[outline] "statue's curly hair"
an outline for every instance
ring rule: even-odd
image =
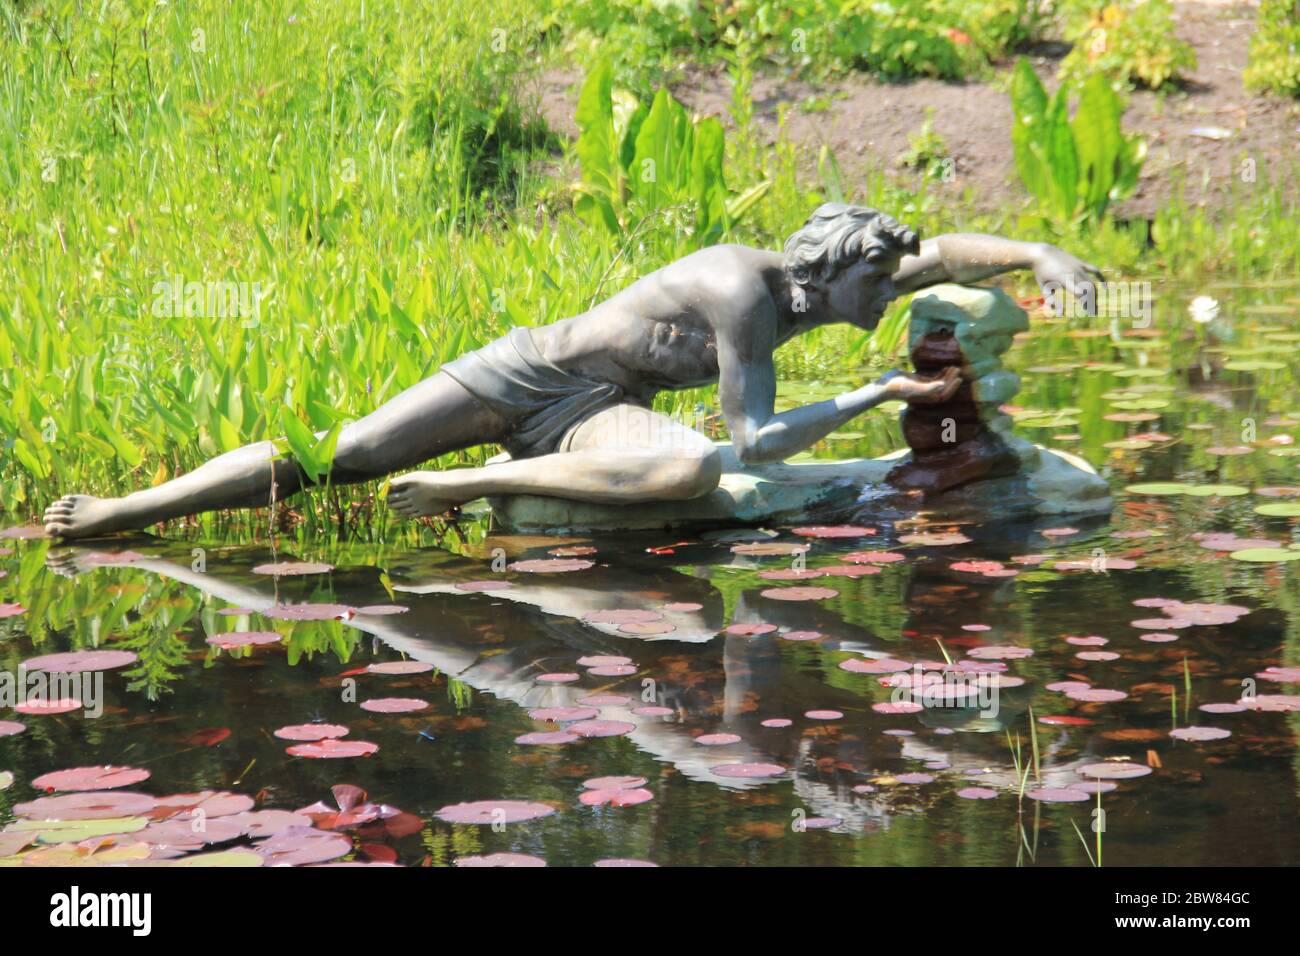
[[[803,287],[813,281],[828,282],[839,272],[860,258],[870,262],[919,252],[920,238],[915,231],[887,215],[871,208],[835,203],[825,203],[816,209],[801,228],[788,239],[784,247],[785,267],[792,281]]]

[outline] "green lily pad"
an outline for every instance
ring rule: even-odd
[[[1233,497],[1249,494],[1249,489],[1243,486],[1227,484],[1213,484],[1189,487],[1185,493],[1190,496],[1203,497],[1215,496],[1224,497]]]
[[[1116,401],[1112,403],[1112,407],[1123,410],[1153,410],[1167,408],[1170,403],[1168,399],[1150,398],[1141,398],[1130,400]]]
[[[1273,517],[1300,517],[1300,502],[1273,502],[1256,506],[1254,510],[1257,514]]]
[[[1257,360],[1244,360],[1242,361],[1232,361],[1225,363],[1224,369],[1232,371],[1241,371],[1248,372],[1253,371],[1278,370],[1286,368],[1285,363],[1273,361]]]
[[[82,821],[72,820],[65,821],[51,820],[17,820],[6,829],[12,832],[34,832],[39,842],[47,844],[74,843],[95,837],[135,832],[144,828],[149,822],[145,817],[125,817]]]
[[[1255,548],[1231,552],[1228,556],[1234,560],[1246,562],[1264,563],[1287,562],[1300,560],[1300,550],[1277,548]]]
[[[1119,377],[1163,377],[1169,375],[1170,371],[1166,369],[1147,367],[1139,367],[1135,368],[1126,368],[1113,374]]]
[[[12,786],[14,780],[14,776],[12,772],[5,771],[0,773],[0,791],[5,790]]]
[[[1180,495],[1189,493],[1192,486],[1186,484],[1169,482],[1156,482],[1152,483],[1140,483],[1127,486],[1124,490],[1129,493],[1134,494],[1161,496]]]

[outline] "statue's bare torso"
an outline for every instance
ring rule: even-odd
[[[534,330],[533,336],[546,358],[564,368],[572,368],[623,387],[632,396],[643,397],[660,389],[678,389],[717,383],[719,375],[719,338],[732,345],[737,353],[753,355],[755,345],[783,341],[798,330],[792,322],[782,330],[779,298],[783,272],[780,254],[733,245],[708,247],[645,276],[587,312]]]

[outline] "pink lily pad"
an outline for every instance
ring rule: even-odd
[[[428,702],[420,699],[412,698],[394,698],[371,698],[360,703],[360,708],[368,712],[389,714],[414,712],[425,709],[429,706]]]
[[[984,800],[996,798],[999,794],[996,790],[980,787],[965,787],[956,792],[957,796],[964,799],[979,800]]]
[[[761,721],[761,726],[769,728],[782,728],[791,726],[793,721],[787,718],[769,718]]]
[[[830,817],[815,816],[805,818],[799,822],[798,831],[830,829],[840,826],[843,822],[840,818]]]
[[[786,772],[786,768],[771,763],[733,763],[711,766],[710,770],[713,774],[723,777],[748,778],[762,778],[778,776]]]
[[[575,742],[582,738],[563,730],[557,731],[542,731],[525,733],[515,738],[514,742],[521,745],[532,746],[563,745]]]
[[[132,785],[150,778],[150,771],[137,768],[103,765],[76,768],[48,773],[33,779],[30,784],[34,789],[50,791],[104,791]]]
[[[1104,646],[1110,642],[1107,638],[1099,636],[1066,636],[1065,642],[1078,646]]]
[[[773,632],[777,630],[776,625],[763,623],[755,624],[733,624],[723,629],[725,633],[738,636],[757,636]]]
[[[0,602],[0,619],[21,615],[27,612],[27,609],[18,603],[4,603]]]
[[[599,868],[657,868],[659,865],[649,861],[624,858],[608,858],[595,861],[592,865]]]
[[[1164,643],[1173,642],[1179,640],[1179,636],[1175,634],[1159,632],[1150,633],[1139,635],[1139,640],[1149,643]]]
[[[560,706],[531,709],[528,713],[531,719],[552,722],[563,722],[592,719],[598,716],[599,712],[595,707]]]
[[[578,659],[577,662],[580,666],[587,667],[610,666],[628,665],[632,663],[631,659],[626,657],[610,655],[588,655]]]
[[[695,602],[674,602],[662,605],[662,610],[667,612],[678,613],[690,613],[699,611],[703,609],[703,605]]]
[[[838,720],[843,718],[843,713],[837,710],[829,709],[814,709],[806,712],[804,716],[809,719],[818,720]]]
[[[434,815],[445,822],[460,824],[489,825],[496,823],[517,823],[548,816],[555,813],[555,808],[545,803],[516,800],[482,800],[446,806],[437,811]]]
[[[923,705],[917,702],[908,700],[886,701],[873,704],[871,709],[876,713],[888,715],[902,715],[918,713],[925,709]]]
[[[758,573],[758,578],[766,580],[804,580],[817,578],[822,576],[826,573],[821,569],[803,568],[782,568],[762,571]]]
[[[609,776],[593,778],[584,781],[582,785],[586,790],[629,790],[643,787],[647,781],[645,777],[629,776]]]
[[[303,603],[287,605],[275,605],[260,612],[263,616],[274,619],[293,621],[319,621],[351,618],[356,612],[356,608],[350,606],[334,604],[321,604]]]
[[[650,622],[662,620],[663,615],[656,611],[641,609],[608,609],[591,611],[583,615],[582,620],[592,623],[601,623],[613,625]]]
[[[635,635],[654,635],[671,633],[677,630],[676,625],[666,621],[659,621],[655,622],[635,622],[617,626],[620,633]]]
[[[1026,791],[1025,796],[1037,801],[1055,803],[1088,801],[1091,797],[1088,793],[1076,788],[1043,788]]]
[[[1104,662],[1113,661],[1119,659],[1121,655],[1115,652],[1109,651],[1084,651],[1076,654],[1075,657],[1080,660],[1090,662]]]
[[[920,772],[912,772],[895,775],[895,782],[906,785],[923,785],[933,782],[935,779],[934,775]]]
[[[1282,683],[1300,683],[1300,667],[1289,667],[1271,666],[1254,675],[1259,678]]]
[[[18,721],[0,720],[0,737],[4,737],[18,734],[26,730],[26,725]]]
[[[380,616],[393,616],[406,613],[411,609],[407,606],[395,605],[369,605],[356,608],[357,615]]]
[[[374,663],[367,666],[367,672],[389,676],[410,675],[428,672],[434,670],[434,665],[426,662],[411,660],[394,661]]]
[[[49,715],[56,715],[73,712],[80,709],[84,706],[82,702],[75,698],[61,698],[54,700],[45,700],[38,698],[29,698],[23,702],[15,705],[14,709],[17,713],[30,716]]]
[[[903,553],[888,551],[858,551],[842,555],[844,561],[863,564],[884,564],[904,561],[906,557]]]
[[[1093,779],[1082,781],[1074,782],[1069,785],[1071,789],[1079,790],[1087,794],[1094,795],[1101,793],[1107,793],[1116,790],[1118,785],[1110,781]]]
[[[820,632],[808,630],[787,631],[779,636],[784,640],[798,642],[816,641],[822,638],[822,634]]]
[[[1066,692],[1066,696],[1071,699],[1082,702],[1099,703],[1114,702],[1128,698],[1128,693],[1117,690],[1094,688],[1085,689],[1074,689]]]
[[[514,586],[508,581],[496,580],[474,580],[476,581],[461,582],[454,585],[457,590],[474,593],[477,592],[485,592],[509,589]]]
[[[808,526],[791,529],[792,533],[803,537],[824,538],[837,538],[860,537],[876,534],[877,530],[869,527],[846,525],[839,525],[835,526]]]
[[[732,553],[756,556],[789,556],[810,551],[810,545],[806,543],[764,541],[734,544],[730,549]]]
[[[1203,712],[1217,714],[1223,714],[1245,712],[1248,708],[1239,702],[1212,702],[1199,705],[1198,709]]]
[[[694,738],[695,743],[704,746],[720,746],[736,743],[742,740],[740,735],[729,733],[715,733],[711,734],[705,734]]]
[[[594,566],[594,561],[575,558],[551,558],[549,559],[533,559],[511,563],[508,568],[513,571],[528,573],[563,573],[588,569]]]
[[[1076,772],[1082,777],[1114,780],[1131,779],[1147,775],[1152,772],[1152,768],[1129,761],[1106,761],[1089,764],[1078,768]]]
[[[675,712],[672,708],[654,705],[649,705],[640,707],[633,708],[631,712],[636,715],[646,717],[663,717],[672,716]]]
[[[294,756],[317,759],[330,759],[360,757],[369,757],[380,749],[377,744],[361,741],[341,740],[328,738],[314,742],[295,745],[286,748],[286,752]]]
[[[196,810],[201,810],[203,815],[209,818],[231,815],[251,810],[254,805],[254,800],[246,795],[223,791],[204,790],[197,793],[175,794],[157,798],[156,805],[149,814],[152,819],[159,820],[168,819],[183,814],[193,815]]]
[[[44,671],[66,673],[100,671],[118,668],[134,663],[138,660],[138,655],[133,652],[118,650],[85,650],[72,652],[51,654],[29,659],[21,665],[29,671]]]
[[[346,726],[321,723],[282,726],[273,732],[275,736],[281,739],[297,741],[317,741],[342,737],[350,731]]]
[[[21,540],[26,539],[42,539],[47,537],[42,526],[16,526],[0,531],[0,538]]]
[[[834,576],[854,579],[881,573],[880,566],[863,564],[860,565],[841,564],[822,567],[819,572],[826,576]]]
[[[760,591],[761,595],[770,599],[786,601],[802,601],[825,600],[838,596],[839,592],[830,588],[809,586],[805,587],[796,586],[783,588],[771,588]]]
[[[969,657],[981,660],[1007,660],[1029,658],[1034,652],[1032,648],[1007,645],[988,645],[971,649],[968,653]]]
[[[618,788],[616,789],[586,789],[579,796],[580,802],[588,806],[598,806],[607,804],[616,807],[632,806],[653,800],[653,793],[647,789],[639,788]]]
[[[1196,726],[1189,726],[1171,730],[1168,735],[1179,740],[1197,742],[1202,742],[1223,739],[1231,736],[1231,731],[1223,728]]]
[[[559,672],[555,673],[547,673],[536,676],[535,681],[539,683],[554,684],[570,683],[580,679],[580,675],[572,672]]]
[[[156,806],[155,798],[147,794],[129,791],[114,790],[103,792],[79,792],[39,798],[33,801],[15,804],[12,811],[15,815],[29,819],[62,821],[107,819],[136,816],[147,813]]]
[[[1059,694],[1067,694],[1071,691],[1080,690],[1086,690],[1093,685],[1080,680],[1057,680],[1047,685],[1047,689],[1055,692]]]
[[[258,646],[278,643],[283,640],[283,635],[273,631],[250,631],[248,632],[228,632],[215,634],[206,638],[207,643],[223,649],[229,649],[248,646]]]
[[[254,846],[254,851],[261,855],[267,866],[298,866],[329,861],[345,855],[352,850],[352,840],[345,835],[303,826],[291,826],[276,833]]]
[[[589,668],[588,673],[593,676],[606,677],[628,676],[637,673],[637,667],[630,665],[609,665]]]
[[[252,569],[252,573],[264,575],[279,576],[309,575],[327,573],[333,570],[333,565],[314,562],[292,561],[279,562],[257,565]]]
[[[1244,699],[1241,702],[1250,709],[1274,712],[1291,712],[1300,711],[1300,695],[1257,695],[1252,699],[1248,700]]]
[[[917,533],[905,534],[899,537],[900,543],[927,546],[949,546],[968,543],[972,540],[961,532],[923,532]]]
[[[839,663],[839,668],[853,673],[872,674],[889,674],[908,670],[913,666],[909,663],[898,659],[885,657],[872,659],[852,658]]]
[[[482,868],[495,867],[518,868],[530,868],[547,867],[546,861],[536,856],[516,853],[496,853],[487,855],[460,856],[454,862],[455,866],[461,868]]]
[[[605,737],[626,735],[636,729],[636,725],[629,722],[610,720],[589,720],[573,723],[567,727],[568,732],[584,737]]]

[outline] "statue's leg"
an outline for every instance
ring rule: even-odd
[[[717,486],[721,472],[720,458],[711,440],[663,415],[632,405],[619,405],[600,411],[577,426],[567,438],[565,451],[532,458],[440,472],[416,472],[398,477],[390,483],[389,502],[398,512],[410,516],[440,513],[450,506],[493,494],[531,494],[605,503],[631,503],[653,500],[683,500],[707,494]]]
[[[193,471],[153,488],[110,500],[76,494],[63,497],[48,508],[44,517],[46,532],[71,539],[145,527],[171,518],[226,508],[259,507],[294,494],[310,483],[292,458],[276,458],[272,442],[258,442],[218,456]],[[505,435],[506,421],[482,405],[451,377],[440,373],[409,388],[362,419],[346,426],[340,433],[330,480],[335,484],[348,484],[378,478],[451,451],[497,440]]]

